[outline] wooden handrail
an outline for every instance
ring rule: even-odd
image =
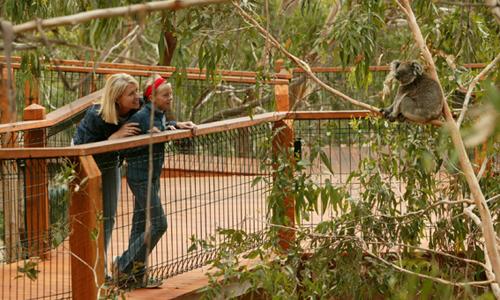
[[[147,134],[119,139],[66,147],[36,148],[0,148],[0,159],[33,158],[73,157],[78,156],[91,155],[113,151],[117,151],[141,146],[145,146],[151,143],[160,143],[189,137],[198,136],[227,131],[229,130],[247,127],[269,122],[274,122],[282,119],[286,117],[286,112],[280,113],[273,112],[258,115],[252,117],[244,117],[204,124],[199,125],[195,132],[188,130],[165,131],[160,133],[151,135]]]
[[[51,62],[53,64],[47,67],[48,70],[59,70],[69,72],[73,72],[105,74],[117,73],[117,70],[138,76],[148,76],[153,73],[162,73],[162,75],[171,74],[177,70],[177,67],[167,66],[158,66],[134,64],[114,63],[74,60],[52,59]],[[258,73],[251,71],[227,70],[215,70],[215,74],[221,75],[223,81],[234,82],[232,81],[241,82],[255,83]],[[207,70],[196,68],[186,68],[180,70],[184,73],[187,73],[187,78],[195,80],[205,80]],[[269,82],[272,84],[282,84],[281,81],[275,82],[272,80],[286,80],[292,77],[287,74],[271,74]],[[16,69],[20,68],[20,57],[13,57],[12,62],[12,66]],[[5,64],[5,57],[0,55],[0,65]],[[95,64],[98,67],[94,68]],[[240,80],[245,79],[244,82]]]
[[[102,94],[102,89],[97,91],[79,99],[60,108],[52,112],[47,114],[45,120],[37,121],[23,121],[14,123],[6,124],[0,124],[0,133],[16,132],[26,130],[38,129],[50,127],[60,123],[65,120],[70,119],[70,118],[86,109],[90,106],[95,102],[101,98]]]
[[[171,66],[156,66],[136,64],[119,63],[99,62],[76,60],[56,59],[52,59],[51,62],[54,65],[49,67],[49,69],[54,69],[58,68],[63,71],[74,72],[93,72],[105,74],[109,74],[113,70],[119,69],[125,72],[137,72],[136,76],[146,76],[152,73],[172,73],[176,71],[176,68]],[[256,78],[257,72],[250,71],[220,70],[216,70],[215,73],[220,75],[227,76],[226,81],[232,81],[229,79],[243,77]],[[316,73],[339,73],[352,71],[352,67],[312,67],[311,70]],[[192,68],[187,68],[182,70],[188,74],[190,79],[206,79],[206,77],[200,77],[194,75],[202,75],[206,74],[206,69]],[[380,66],[369,66],[369,70],[375,72],[385,72],[390,70],[390,66],[386,65]],[[465,63],[462,67],[473,69],[486,67],[486,63]],[[275,73],[270,76],[274,79],[291,79],[291,74]],[[12,57],[13,67],[20,68],[20,57]],[[304,73],[303,68],[294,68],[292,73]],[[5,57],[0,55],[0,65],[5,62]],[[95,64],[99,66],[94,70]],[[75,67],[82,67],[85,69],[80,69]]]
[[[287,112],[286,118],[297,120],[314,120],[335,119],[343,119],[364,118],[370,115],[374,115],[371,111],[365,110],[346,110],[344,111],[297,111]]]
[[[173,71],[162,71],[153,69],[149,70],[126,69],[108,68],[98,67],[96,68],[84,66],[74,66],[52,65],[45,68],[48,70],[55,70],[65,72],[87,73],[106,74],[113,74],[121,72],[127,73],[133,76],[149,76],[156,73],[168,78],[172,76]],[[221,75],[220,79],[225,82],[246,83],[256,84],[258,81],[255,76],[249,76],[241,74],[241,71],[237,71],[232,75]],[[207,80],[207,75],[198,71],[192,73],[187,71],[186,77],[191,80]],[[289,79],[278,78],[271,78],[260,81],[267,84],[287,84]],[[20,64],[16,63],[12,63],[13,68],[19,68]],[[231,73],[231,70],[224,73]],[[219,72],[215,73],[219,75]]]
[[[32,148],[0,148],[0,159],[59,157],[63,156],[67,157],[97,154],[112,151],[117,151],[129,148],[148,145],[150,143],[158,143],[185,138],[210,134],[240,128],[248,127],[267,122],[273,122],[284,119],[306,120],[317,119],[339,119],[362,118],[369,116],[371,113],[365,110],[353,111],[315,111],[275,112],[260,114],[253,117],[243,117],[204,124],[199,125],[195,133],[188,130],[167,131],[152,135],[142,135],[124,138],[116,140],[111,140],[68,147]],[[12,131],[24,130],[17,127],[13,126]],[[29,129],[43,127],[30,126]],[[4,128],[4,133],[9,131]]]

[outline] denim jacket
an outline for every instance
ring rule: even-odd
[[[136,182],[143,181],[147,181],[148,175],[148,165],[149,146],[139,147],[123,152],[128,164],[127,175],[127,179]],[[150,126],[151,103],[148,102],[135,114],[127,122],[138,122],[142,134],[148,133]],[[156,179],[160,177],[164,160],[165,143],[158,143],[153,145],[153,179]],[[176,126],[176,121],[166,121],[164,112],[159,110],[155,110],[153,127],[155,127],[162,131],[166,130],[166,126]]]
[[[121,127],[121,123],[117,125],[105,122],[99,114],[100,104],[96,104],[88,109],[84,117],[80,122],[73,137],[73,143],[76,145],[102,141],[106,140]],[[93,155],[95,160],[100,169],[117,166],[119,163],[119,156],[117,152],[112,152]]]

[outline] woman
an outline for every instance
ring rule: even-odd
[[[136,135],[141,132],[138,127],[138,123],[125,123],[140,107],[140,100],[138,96],[138,82],[130,75],[123,73],[111,75],[106,82],[101,102],[88,109],[85,116],[78,126],[72,142],[76,145],[115,139],[125,137]],[[104,236],[105,258],[115,220],[118,197],[121,188],[120,163],[119,153],[115,152],[99,154],[93,156],[101,172],[103,201]]]

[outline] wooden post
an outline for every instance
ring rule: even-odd
[[[76,300],[98,299],[99,288],[104,282],[104,240],[103,236],[104,232],[102,222],[98,220],[98,216],[102,214],[102,190],[101,173],[92,156],[84,156],[79,158],[79,182],[77,182],[79,189],[71,194],[70,215],[71,228],[70,243],[70,248],[72,253],[71,262],[72,298]],[[71,190],[74,191],[76,186],[73,186]]]
[[[291,163],[290,165],[292,169],[295,162],[294,154],[292,150],[294,146],[294,133],[292,120],[281,120],[274,123],[273,130],[275,133],[273,136],[273,156],[278,157],[281,155],[287,155]],[[289,84],[284,85],[275,85],[275,91],[276,111],[289,111],[290,107],[289,98]],[[283,200],[283,204],[285,209],[286,227],[295,227],[295,200],[293,195],[287,195]],[[295,238],[295,231],[284,229],[279,231],[280,241],[280,245],[283,250],[287,250]],[[293,170],[289,170],[291,175],[293,177]],[[283,63],[278,61],[278,65]]]
[[[45,159],[26,159],[25,183],[26,197],[26,226],[28,241],[28,256],[38,256],[45,259],[49,257],[50,244],[49,237],[49,211],[47,165]],[[35,129],[26,131],[24,138],[24,147],[44,147],[46,143],[45,129]],[[45,119],[45,108],[37,104],[32,104],[24,109],[24,120],[28,121]]]

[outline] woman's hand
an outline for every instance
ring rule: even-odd
[[[141,132],[140,128],[138,127],[139,123],[133,122],[129,123],[126,123],[117,131],[111,135],[108,139],[109,140],[115,139],[132,136],[140,134]]]
[[[190,121],[185,121],[187,122],[177,122],[177,128],[182,129],[196,129],[197,125]]]

